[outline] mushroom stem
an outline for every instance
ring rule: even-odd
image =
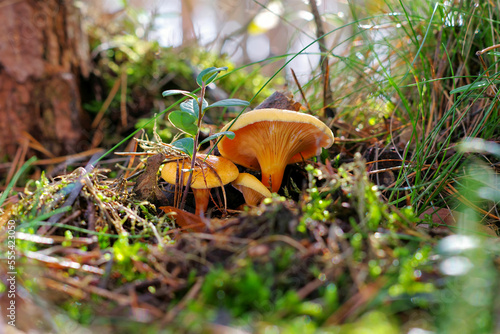
[[[195,199],[196,207],[195,211],[195,215],[197,215],[201,217],[204,217],[206,211],[208,206],[210,195],[210,189],[196,189],[192,188]]]
[[[280,167],[273,166],[273,168],[264,168],[268,166],[264,165],[260,165],[263,167],[261,172],[262,174],[262,183],[269,189],[274,193],[277,193],[281,186],[285,168],[287,166],[278,166]]]

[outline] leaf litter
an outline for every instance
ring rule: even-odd
[[[18,258],[23,259],[22,281],[27,282],[38,276],[37,285],[45,292],[56,291],[62,300],[86,301],[103,316],[131,316],[134,321],[145,322],[157,319],[161,325],[176,322],[176,317],[192,302],[198,301],[214,306],[221,305],[210,299],[210,279],[220,268],[234,275],[235,281],[249,279],[240,272],[247,270],[272,272],[270,293],[265,297],[272,303],[278,305],[291,293],[295,295],[295,303],[316,303],[322,310],[312,315],[323,326],[339,325],[362,314],[377,297],[398,286],[401,294],[431,292],[436,273],[434,267],[424,266],[429,257],[411,264],[408,270],[396,264],[426,244],[436,244],[429,233],[435,234],[433,229],[415,228],[419,220],[410,208],[390,206],[381,200],[383,194],[371,182],[390,187],[394,180],[394,167],[401,168],[397,155],[386,151],[367,150],[364,157],[356,153],[342,165],[332,166],[331,161],[306,162],[287,167],[286,175],[291,177],[286,187],[257,207],[238,210],[243,201],[229,185],[225,188],[231,199],[226,207],[214,206],[208,218],[192,215],[193,200],[191,195],[185,211],[176,207],[182,187],[169,185],[159,180],[158,171],[165,161],[185,158],[186,154],[155,136],[154,140],[136,139],[144,153],[123,153],[143,157],[132,169],[137,172],[126,178],[108,178],[110,170],[97,167],[91,170],[80,168],[50,180],[43,175],[38,181],[28,184],[24,192],[2,208],[1,223],[13,218],[18,224]],[[284,319],[309,312],[284,306],[276,307],[275,316]],[[336,290],[336,302],[330,305],[325,299],[325,291],[333,285]],[[241,308],[249,312],[264,312],[262,306],[242,302]],[[423,272],[407,281],[400,281],[406,270]],[[225,281],[228,293],[242,290]],[[91,295],[99,296],[99,306],[91,302]],[[450,234],[449,230],[440,230],[441,237]],[[213,190],[213,198],[221,197],[217,190]],[[446,211],[438,211],[447,219]],[[331,156],[341,154],[332,150]],[[365,159],[373,162],[367,166]]]

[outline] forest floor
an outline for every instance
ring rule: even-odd
[[[150,42],[146,52],[138,41],[129,50],[96,60],[94,84],[111,96],[105,109],[105,99],[83,101],[95,122],[93,142],[99,146],[67,157],[36,159],[23,150],[9,163],[4,190],[0,195],[0,251],[5,255],[0,263],[0,303],[2,311],[0,326],[14,322],[19,332],[135,333],[140,330],[157,333],[493,333],[500,332],[500,252],[499,241],[500,163],[498,93],[494,64],[487,68],[481,56],[498,48],[479,51],[480,62],[461,58],[465,45],[472,50],[481,36],[483,44],[494,45],[486,32],[469,44],[454,45],[469,39],[468,29],[451,31],[444,11],[440,22],[430,10],[426,20],[416,22],[392,15],[382,17],[412,27],[422,38],[401,42],[407,35],[389,40],[352,39],[353,49],[332,65],[331,72],[350,74],[328,78],[328,71],[305,88],[296,83],[293,99],[288,91],[276,93],[283,81],[269,88],[270,78],[229,65],[228,75],[220,74],[227,61],[204,52],[191,51],[211,72],[204,72],[163,49],[165,59],[155,59],[159,46]],[[211,190],[208,210],[201,215],[194,214],[197,203],[192,189],[185,192],[182,183],[168,184],[160,175],[165,162],[192,158],[192,152],[217,154],[218,132],[248,106],[280,108],[313,115],[335,133],[334,143],[318,155],[286,166],[280,188],[256,205],[246,206],[244,196],[230,184]],[[488,21],[485,29],[495,31],[497,10],[481,3],[474,15],[466,14],[470,26]],[[129,67],[129,96],[111,93],[124,67]],[[166,63],[175,75],[173,82],[159,84],[153,72]],[[168,107],[155,114],[159,90],[184,94],[178,99],[164,93]],[[381,61],[372,46],[384,42],[393,45],[388,59]],[[345,87],[331,93],[331,103],[324,104],[324,87]],[[14,321],[5,311],[15,301]],[[259,172],[239,165],[238,170],[260,176]],[[145,119],[139,119],[140,108],[149,109]],[[440,31],[435,37],[427,34],[430,26]],[[407,48],[408,55],[398,53],[397,46]],[[208,88],[217,78],[217,90]],[[134,51],[137,57],[125,57]]]

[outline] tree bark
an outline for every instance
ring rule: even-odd
[[[70,0],[2,0],[0,4],[0,66],[0,156],[13,155],[24,136],[23,131],[28,133],[41,143],[44,148],[57,155],[79,151],[85,148],[87,141],[83,139],[83,133],[81,124],[82,112],[80,100],[79,84],[80,78],[89,76],[89,58],[88,41],[81,26],[79,11]]]

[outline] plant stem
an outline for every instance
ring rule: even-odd
[[[198,128],[194,141],[192,158],[191,162],[191,166],[186,186],[185,187],[180,206],[181,211],[184,207],[192,179],[194,169],[197,150],[200,132],[200,130],[203,114],[203,101],[205,93],[206,88],[204,82],[201,89],[200,97],[198,101],[198,106],[199,110],[197,126]]]

